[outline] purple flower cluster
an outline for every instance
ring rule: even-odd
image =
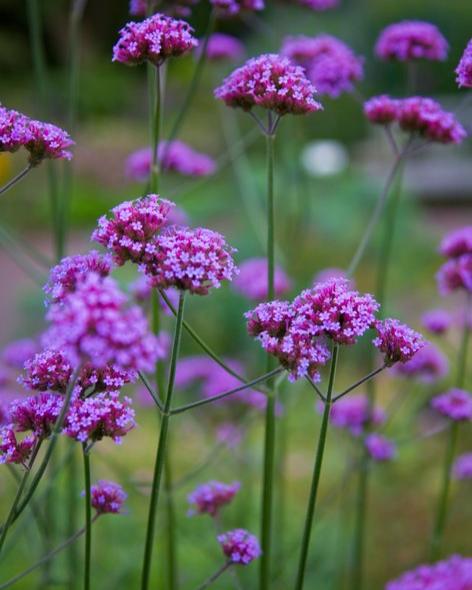
[[[464,290],[470,294],[472,291],[472,226],[465,226],[446,235],[441,244],[440,249],[441,254],[449,259],[443,264],[437,274],[437,280],[440,293],[444,295],[456,290]]]
[[[456,80],[460,88],[461,87],[472,88],[472,38],[468,43],[460,60],[455,72],[457,75]]]
[[[237,270],[232,258],[233,249],[228,246],[223,236],[215,231],[203,228],[192,229],[174,226],[157,236],[148,249],[154,248],[153,254],[143,265],[143,270],[154,287],[166,289],[170,287],[174,287],[180,290],[188,290],[193,294],[208,295],[210,288],[219,288],[223,280],[231,281]]]
[[[53,427],[61,411],[63,403],[63,396],[47,392],[41,394],[23,399],[14,400],[10,405],[9,409],[10,421],[16,432],[25,432],[32,431],[36,438],[41,439],[47,438],[51,433]]]
[[[379,95],[372,98],[365,102],[364,107],[364,114],[369,121],[375,124],[388,125],[398,120],[400,109],[399,110],[400,101],[392,98],[387,95]]]
[[[21,369],[23,368],[25,362],[38,352],[39,346],[37,340],[30,338],[26,338],[18,340],[12,342],[5,347],[2,352],[2,360],[5,365],[12,368]]]
[[[465,480],[472,479],[472,453],[471,452],[460,455],[457,459],[454,464],[453,469],[453,473],[455,478],[461,480]]]
[[[127,497],[127,495],[119,484],[111,481],[99,480],[98,482],[91,486],[91,505],[96,510],[97,514],[101,515],[111,513],[113,514],[120,513],[123,505]]]
[[[451,314],[447,311],[442,309],[432,309],[424,313],[422,317],[422,324],[427,330],[433,334],[437,335],[441,335],[447,332],[451,326],[452,320]]]
[[[44,159],[71,159],[72,155],[69,149],[74,143],[65,131],[54,125],[31,119],[16,111],[8,109],[0,105],[0,152],[14,152],[23,147],[29,152],[29,162],[32,166],[36,166]]]
[[[220,535],[217,537],[224,554],[233,564],[246,565],[250,563],[261,555],[261,550],[257,538],[246,530],[242,529],[236,529]]]
[[[444,416],[454,421],[472,421],[472,395],[463,389],[453,388],[444,393],[434,397],[431,401],[432,408]]]
[[[125,201],[112,209],[110,220],[105,215],[98,220],[98,228],[92,233],[92,239],[112,252],[113,258],[117,265],[122,266],[125,262],[130,261],[137,263],[142,263],[154,253],[154,247],[150,244],[153,237],[166,224],[171,209],[174,205],[169,201],[162,199],[157,195],[151,194],[133,201]]]
[[[66,391],[73,369],[63,352],[51,349],[52,350],[44,350],[25,362],[24,369],[24,374],[18,380],[31,390],[44,391],[48,390],[55,391],[62,393]]]
[[[239,292],[249,299],[260,301],[267,299],[268,291],[267,260],[264,258],[252,258],[246,260],[239,265],[239,274],[236,278],[233,283],[235,290]],[[276,266],[274,270],[274,287],[276,296],[284,295],[291,287],[291,281],[281,267]]]
[[[13,426],[8,424],[0,429],[0,464],[21,464],[26,466],[26,462],[30,456],[36,443],[36,439],[34,435],[28,435],[22,439],[18,439],[17,434]]]
[[[187,22],[169,17],[162,14],[156,14],[140,22],[129,22],[120,32],[119,39],[113,49],[113,60],[129,65],[136,65],[147,61],[159,67],[167,58],[180,56],[190,51],[198,45],[198,41],[193,35],[193,30]]]
[[[245,52],[244,44],[237,38],[231,35],[220,33],[213,33],[209,38],[206,52],[208,60],[215,61],[229,60],[234,61],[241,59]]]
[[[336,98],[344,92],[353,91],[354,83],[362,79],[363,75],[363,59],[355,55],[351,49],[341,40],[333,36],[324,34],[316,37],[299,36],[286,38],[282,47],[281,53],[304,68],[309,78],[319,93],[328,95],[332,98]]]
[[[280,116],[288,114],[305,114],[318,111],[322,108],[320,104],[314,100],[315,89],[304,73],[303,68],[295,65],[287,58],[274,54],[267,54],[251,59],[227,77],[214,93],[216,98],[224,101],[227,106],[241,108],[247,112],[254,107],[261,107],[272,111]]]
[[[353,436],[357,437],[362,435],[369,424],[375,426],[382,424],[385,420],[385,411],[379,407],[375,407],[370,410],[370,405],[367,396],[360,394],[361,395],[347,396],[334,403],[330,411],[330,422],[334,427],[348,430]],[[324,405],[319,404],[319,410],[323,411]]]
[[[411,360],[425,344],[423,337],[417,332],[405,325],[400,323],[398,320],[389,318],[383,321],[376,321],[375,328],[377,332],[377,337],[373,340],[373,344],[384,354],[384,361],[387,366],[391,366],[396,363],[405,363]]]
[[[371,458],[377,462],[385,462],[390,461],[396,456],[396,448],[395,443],[383,436],[377,433],[371,433],[366,438],[364,442],[366,448]]]
[[[375,52],[378,58],[385,60],[407,61],[421,59],[440,61],[446,60],[448,50],[448,43],[437,27],[431,23],[420,21],[402,21],[388,26],[382,31],[376,43]]]
[[[189,514],[208,514],[211,516],[217,516],[221,507],[231,502],[239,490],[241,486],[239,482],[234,482],[230,484],[225,484],[218,481],[211,481],[197,487],[188,497],[188,501],[193,507]]]
[[[395,374],[407,377],[412,377],[423,383],[433,383],[441,379],[447,375],[449,368],[449,363],[447,357],[434,345],[427,343],[408,361],[404,363],[400,363],[395,365],[392,370]]]
[[[217,12],[218,16],[225,18],[236,16],[243,12],[249,12],[260,11],[265,8],[265,4],[264,0],[209,0]]]
[[[468,590],[472,584],[472,558],[467,558],[456,555],[434,564],[421,565],[414,570],[405,573],[395,580],[388,582],[385,587],[385,590],[460,590]]]

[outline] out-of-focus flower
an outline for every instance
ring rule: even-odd
[[[349,280],[351,286],[353,286],[353,280],[348,278],[347,274],[345,270],[340,268],[333,267],[329,268],[323,269],[316,274],[313,280],[313,285],[316,285],[318,283],[324,283],[332,279],[338,279]]]
[[[382,95],[378,96],[375,96],[371,98],[364,103],[364,113],[366,117],[371,123],[385,125],[392,123],[398,120],[400,109],[400,101],[392,98],[387,95]]]
[[[261,550],[257,538],[246,530],[242,529],[236,529],[217,536],[217,539],[221,546],[224,554],[232,563],[242,565],[247,565],[257,558],[261,555]]]
[[[466,558],[456,555],[434,564],[429,564],[421,565],[414,569],[403,574],[395,580],[388,582],[385,587],[385,590],[433,590],[437,589],[452,590],[467,590],[472,583],[472,558]]]
[[[457,75],[456,80],[460,88],[461,87],[472,88],[472,38],[468,43],[460,60],[455,72]]]
[[[149,280],[146,276],[141,276],[135,281],[129,284],[129,290],[135,300],[140,303],[144,303],[150,300],[153,288]],[[178,306],[179,295],[177,290],[173,289],[168,289],[165,294],[174,308],[176,309]],[[159,295],[159,303],[163,312],[167,315],[171,315],[172,313],[169,307],[160,294]]]
[[[18,340],[12,342],[5,347],[2,352],[2,361],[9,367],[17,369],[22,369],[25,362],[38,352],[39,345],[35,339],[29,338],[26,338]]]
[[[461,455],[457,458],[454,464],[453,469],[453,474],[455,478],[461,480],[465,480],[472,479],[472,453],[469,452]]]
[[[383,409],[377,406],[371,409],[367,396],[360,394],[361,395],[347,396],[334,403],[331,409],[329,417],[332,424],[335,427],[348,430],[352,435],[357,437],[362,435],[367,425],[372,425],[377,426],[383,423],[386,417]],[[321,412],[324,407],[321,403],[318,408]]]
[[[388,26],[382,31],[376,43],[375,52],[380,59],[387,60],[407,61],[420,59],[445,61],[448,51],[448,43],[437,27],[431,23],[420,21],[402,21]]]
[[[8,425],[0,429],[0,464],[21,464],[26,465],[26,462],[30,456],[36,441],[34,435],[29,435],[21,440],[18,439],[15,431],[12,425]]]
[[[396,451],[395,443],[383,436],[377,433],[370,433],[365,440],[365,446],[371,458],[377,462],[385,462],[390,461],[395,457]]]
[[[447,310],[439,309],[433,309],[424,313],[422,317],[422,323],[425,328],[430,332],[434,334],[439,335],[446,333],[450,327],[452,323],[452,319],[451,315]]]
[[[211,481],[197,487],[188,497],[188,501],[193,507],[189,514],[208,514],[211,516],[217,516],[221,508],[231,502],[239,490],[241,486],[240,482],[234,482],[230,484],[225,484],[218,481]]]
[[[265,7],[264,0],[209,0],[217,12],[218,16],[225,18],[236,16],[242,13],[247,12],[262,11]]]
[[[395,374],[407,377],[412,377],[423,383],[433,383],[441,379],[447,375],[449,368],[449,363],[447,357],[434,345],[427,343],[408,361],[404,363],[398,363],[391,369]]]
[[[207,54],[207,59],[211,61],[221,61],[225,60],[236,61],[242,58],[245,52],[244,44],[237,38],[231,35],[220,33],[213,33],[209,38],[206,52]]]
[[[91,505],[99,515],[108,514],[115,514],[120,513],[123,505],[127,497],[127,495],[119,484],[111,481],[99,480],[98,482],[91,486]]]
[[[264,300],[268,297],[267,278],[267,260],[264,258],[253,258],[243,261],[239,266],[239,274],[235,279],[233,283],[235,289],[249,299],[260,301]],[[280,296],[287,292],[291,287],[291,281],[281,267],[276,266],[274,270],[274,281],[275,295]]]
[[[436,276],[438,287],[440,294],[445,295],[457,290],[464,290],[470,293],[472,292],[472,254],[463,254],[462,256],[455,258],[449,260],[441,266]]]
[[[373,340],[373,344],[384,354],[384,361],[389,366],[399,362],[405,363],[413,358],[414,356],[425,344],[423,337],[417,332],[405,325],[400,323],[398,320],[389,318],[383,321],[376,321],[375,326],[378,336]]]
[[[444,416],[454,421],[468,421],[472,420],[472,395],[463,389],[453,388],[444,393],[434,397],[431,401],[431,407]]]
[[[165,2],[160,2],[159,6],[163,13],[182,18],[191,16],[191,9],[193,5],[197,4],[198,0],[168,0]],[[130,15],[134,16],[143,17],[147,16],[149,7],[149,0],[130,0],[129,9]]]
[[[465,254],[472,254],[472,224],[471,226],[467,226],[456,229],[448,233],[441,242],[439,250],[444,257],[451,258],[457,258]]]

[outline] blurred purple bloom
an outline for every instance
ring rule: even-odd
[[[461,480],[465,480],[472,479],[472,453],[471,452],[460,455],[457,459],[454,464],[453,469],[453,473],[455,478]]]
[[[398,363],[392,367],[392,372],[396,374],[407,377],[412,377],[423,383],[433,383],[441,379],[447,375],[449,368],[449,363],[447,357],[433,344],[427,343],[408,361],[404,363]]]
[[[460,88],[461,87],[472,88],[472,38],[468,43],[460,60],[455,72],[457,75],[456,80]]]
[[[380,59],[387,60],[409,61],[418,59],[437,60],[442,61],[446,59],[448,51],[448,43],[437,27],[431,23],[420,21],[402,21],[388,26],[382,31],[376,43],[375,52]]]
[[[260,301],[264,300],[268,297],[267,278],[267,260],[264,258],[252,258],[244,261],[239,265],[239,274],[236,278],[233,283],[235,289],[249,299]],[[291,282],[281,267],[276,266],[274,270],[274,279],[275,295],[280,296],[287,292],[291,287]]]
[[[261,550],[257,538],[244,529],[236,529],[217,536],[217,539],[221,546],[224,553],[232,563],[242,565],[247,565],[257,558],[261,555]]]
[[[374,96],[364,103],[364,113],[366,117],[371,123],[385,125],[392,123],[398,120],[400,107],[400,101],[392,98],[387,95],[381,95],[379,96]]]
[[[454,230],[445,235],[441,242],[439,250],[444,257],[451,258],[458,258],[465,254],[472,254],[472,225],[470,226],[465,226]]]
[[[207,58],[211,61],[218,61],[227,60],[236,61],[242,58],[245,52],[244,44],[237,38],[231,35],[220,33],[213,33],[209,39],[207,47]]]
[[[467,391],[457,388],[453,388],[444,393],[436,396],[431,401],[431,407],[444,416],[454,421],[472,421],[472,395]]]
[[[22,369],[25,362],[38,352],[39,345],[38,345],[37,341],[31,338],[17,340],[12,342],[5,347],[2,352],[2,361],[9,367],[17,369]]]
[[[334,427],[348,430],[352,435],[357,437],[362,435],[367,425],[370,424],[377,426],[383,423],[386,417],[383,409],[377,406],[373,408],[370,416],[370,407],[369,400],[366,395],[360,394],[342,398],[333,405],[330,411],[330,422]],[[318,410],[322,412],[324,407],[322,403],[317,404]]]
[[[225,18],[236,16],[243,12],[262,11],[265,7],[264,0],[209,0],[217,12],[218,16]]]
[[[422,323],[425,328],[430,332],[434,334],[439,335],[446,333],[450,327],[452,322],[452,318],[450,313],[446,310],[440,309],[433,309],[424,313],[422,317]]]
[[[373,460],[377,462],[384,462],[392,460],[395,456],[396,452],[396,447],[394,443],[385,437],[377,433],[371,433],[366,437],[365,442],[366,449]]]
[[[242,429],[238,426],[230,422],[224,422],[217,427],[216,437],[219,443],[226,445],[229,449],[233,449],[237,447],[241,442],[243,437],[243,433]]]
[[[239,490],[241,486],[240,482],[234,482],[230,484],[225,484],[218,481],[211,481],[207,483],[199,485],[188,497],[188,501],[193,507],[189,514],[208,514],[211,516],[217,516],[221,508],[225,505],[230,503]]]
[[[395,580],[388,582],[385,587],[385,590],[467,590],[471,587],[472,581],[472,558],[466,558],[456,555],[434,564],[420,565],[416,569],[405,573]]]

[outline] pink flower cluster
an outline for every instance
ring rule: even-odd
[[[182,290],[187,290],[194,294],[207,295],[211,288],[220,288],[222,280],[231,280],[238,271],[232,259],[233,249],[228,246],[223,236],[215,231],[203,228],[192,229],[174,226],[157,236],[149,247],[154,249],[153,255],[143,264],[143,270],[154,287],[166,289],[172,287]]]
[[[465,226],[446,235],[441,244],[440,249],[441,254],[449,259],[440,269],[437,274],[437,280],[440,293],[444,295],[456,290],[464,290],[470,294],[472,291],[472,226]]]
[[[396,448],[395,443],[383,436],[377,433],[371,433],[366,438],[364,442],[367,451],[372,459],[377,462],[385,462],[390,461],[396,456]]]
[[[304,68],[309,78],[319,93],[328,95],[332,98],[336,98],[344,92],[353,91],[354,83],[362,79],[363,75],[363,59],[355,55],[351,49],[342,41],[334,36],[324,34],[316,37],[308,37],[302,36],[286,38],[283,43],[281,53]]]
[[[457,75],[456,80],[460,88],[461,87],[472,88],[472,38],[466,47],[457,67],[455,71]]]
[[[395,580],[388,582],[385,587],[385,590],[433,590],[437,589],[452,590],[468,590],[472,584],[472,558],[467,558],[456,555],[434,564],[421,565],[414,570],[405,573]]]
[[[188,501],[193,507],[189,514],[208,514],[211,516],[217,516],[221,508],[225,505],[230,503],[239,490],[241,486],[239,482],[234,482],[230,484],[225,484],[218,481],[211,481],[197,487],[188,497]]]
[[[120,32],[119,39],[113,49],[113,60],[129,65],[136,65],[147,61],[159,67],[167,58],[180,56],[190,51],[198,45],[198,41],[193,35],[193,30],[187,22],[169,17],[162,14],[156,14],[140,22],[129,22]]]
[[[66,357],[64,353],[59,350],[49,349],[36,354],[32,358],[25,362],[24,369],[24,374],[18,380],[31,390],[44,391],[48,390],[55,391],[62,393],[66,391],[72,372],[72,366]]]
[[[209,38],[206,52],[208,60],[215,61],[229,60],[234,61],[241,59],[245,51],[244,44],[237,38],[231,35],[220,33],[213,33]]]
[[[28,435],[21,440],[17,438],[17,435],[13,426],[8,424],[0,429],[0,464],[23,464],[26,468],[26,462],[30,456],[36,443],[36,439],[34,435]]]
[[[257,538],[246,530],[242,529],[236,529],[220,535],[217,537],[224,554],[233,564],[246,565],[250,563],[261,555],[261,550]]]
[[[333,405],[330,411],[330,422],[334,427],[348,430],[355,437],[361,436],[364,432],[367,425],[377,426],[383,423],[386,417],[384,410],[379,407],[374,407],[371,412],[368,397],[360,393],[360,395],[348,396],[342,398]],[[324,405],[319,404],[319,410],[323,411]]]
[[[154,253],[154,247],[150,244],[153,237],[166,224],[170,211],[174,204],[153,193],[142,198],[132,201],[125,201],[112,209],[110,220],[105,215],[98,220],[98,228],[92,233],[92,239],[112,252],[114,261],[120,266],[129,261],[140,263],[144,262],[146,258]]]
[[[417,332],[395,319],[390,318],[385,320],[375,322],[375,328],[377,332],[377,337],[373,340],[373,344],[384,354],[384,361],[387,366],[391,366],[396,363],[405,363],[411,360],[425,344],[423,337]]]
[[[209,0],[217,12],[218,16],[226,18],[236,16],[243,12],[250,12],[263,10],[265,6],[264,0]]]
[[[25,432],[32,431],[36,438],[41,439],[47,438],[51,433],[54,425],[61,411],[63,403],[63,396],[47,392],[38,395],[29,397],[25,399],[19,399],[15,400],[11,403],[9,408],[10,420],[16,432]]]
[[[422,317],[422,324],[427,330],[433,334],[437,335],[441,335],[447,332],[451,326],[452,320],[451,314],[447,311],[442,309],[432,309],[424,313]]]
[[[386,125],[390,124],[398,120],[400,109],[399,110],[400,101],[396,99],[393,99],[387,95],[379,95],[372,98],[365,102],[364,107],[364,113],[367,119],[372,123]]]
[[[303,68],[295,65],[287,58],[274,54],[267,54],[251,59],[227,77],[214,93],[216,98],[225,102],[226,106],[243,108],[246,112],[255,107],[261,107],[272,111],[280,116],[288,114],[305,114],[318,111],[322,108],[320,104],[314,100],[315,89],[304,73]]]
[[[388,26],[382,31],[376,43],[375,52],[378,58],[385,60],[390,60],[407,61],[421,59],[441,61],[446,59],[448,51],[448,43],[437,27],[431,23],[420,21],[402,21]]]
[[[453,473],[455,478],[461,480],[467,480],[472,479],[472,453],[471,452],[460,455],[457,459],[454,464],[453,469]]]
[[[31,119],[16,111],[8,109],[0,105],[0,152],[14,152],[23,147],[29,152],[29,162],[32,166],[36,166],[44,159],[71,159],[72,155],[69,149],[74,143],[65,131],[54,125]]]
[[[444,416],[454,421],[472,421],[472,395],[463,389],[453,388],[444,393],[434,397],[431,401],[432,408]]]
[[[236,278],[233,283],[235,290],[239,292],[249,299],[260,301],[267,299],[268,293],[268,285],[267,260],[264,258],[252,258],[246,260],[239,265],[239,274]],[[287,292],[291,287],[291,281],[281,267],[276,266],[274,270],[274,281],[275,295],[280,296]]]
[[[447,375],[449,368],[449,363],[447,357],[434,345],[427,343],[408,361],[404,363],[397,364],[391,369],[395,374],[406,377],[412,377],[423,383],[433,383],[441,379]]]
[[[123,505],[127,497],[127,495],[119,484],[111,481],[99,480],[98,482],[91,486],[91,505],[99,515],[120,513]]]

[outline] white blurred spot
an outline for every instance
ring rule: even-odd
[[[311,142],[305,146],[301,156],[302,164],[307,173],[312,176],[326,176],[338,174],[347,168],[349,162],[349,158],[346,150],[340,142],[329,140]]]

